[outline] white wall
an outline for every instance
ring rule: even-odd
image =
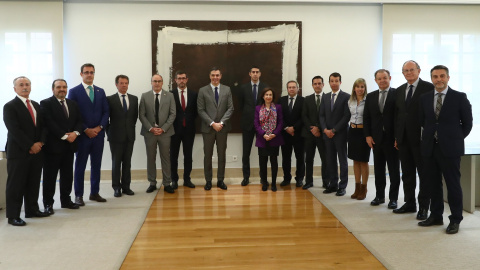
[[[68,3],[64,4],[64,76],[71,87],[80,83],[80,67],[83,63],[90,62],[96,66],[95,84],[105,89],[107,96],[116,92],[114,81],[115,76],[122,73],[130,76],[130,86],[129,93],[139,96],[150,88],[152,55],[151,42],[151,20],[189,20],[272,21],[302,21],[303,67],[303,78],[302,83],[304,96],[313,93],[311,86],[311,78],[316,75],[320,75],[327,79],[329,74],[336,71],[342,74],[343,90],[350,92],[355,79],[362,77],[366,79],[370,91],[376,89],[373,77],[374,71],[381,67],[382,37],[382,8],[380,4],[362,5],[303,4],[271,4],[267,5],[255,4],[192,4],[184,3],[154,4],[138,3],[134,4],[118,3]],[[140,122],[137,122],[137,138],[132,163],[133,169],[146,169],[146,157],[143,137],[139,135]],[[241,158],[242,146],[240,134],[229,134],[227,155],[236,155],[239,161],[227,163],[228,168],[241,168]],[[194,168],[203,168],[203,144],[201,135],[197,135],[194,147]],[[106,143],[103,159],[102,169],[111,169],[111,159],[108,143]],[[251,163],[252,167],[258,167],[257,149],[253,148]],[[317,153],[316,164],[320,164]],[[330,91],[327,83],[325,90]]]

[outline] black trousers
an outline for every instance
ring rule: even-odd
[[[380,143],[375,144],[373,149],[374,159],[374,172],[375,176],[376,198],[385,198],[386,178],[386,165],[388,168],[390,183],[389,196],[389,200],[395,201],[398,200],[399,189],[400,181],[400,169],[399,153],[395,148],[393,141],[384,140]]]
[[[255,129],[253,128],[249,130],[242,130],[242,150],[243,148],[242,155],[242,166],[243,178],[245,179],[249,179],[250,175],[250,157],[252,146],[256,133]]]
[[[260,173],[261,183],[268,183],[267,176],[268,175],[267,168],[268,158],[270,157],[271,171],[272,180],[272,184],[275,184],[278,171],[278,157],[276,156],[259,156]]]
[[[296,173],[295,180],[298,182],[303,181],[305,174],[305,163],[304,159],[305,155],[304,148],[304,138],[297,136],[291,136],[288,134],[284,136],[285,143],[281,146],[282,156],[282,165],[284,176],[284,180],[291,181],[292,177],[291,172],[291,162],[292,150],[294,151],[296,160]]]
[[[178,160],[181,143],[183,146],[184,170],[183,177],[184,181],[191,181],[192,162],[193,162],[192,156],[193,144],[194,146],[195,133],[188,133],[185,131],[185,127],[182,127],[183,130],[171,136],[170,153],[171,175],[171,179],[176,182],[179,180],[178,169]]]
[[[322,165],[321,164],[321,168],[323,187],[328,185],[326,153],[326,148],[325,143],[322,137],[314,138],[305,138],[305,154],[306,158],[305,162],[306,172],[305,177],[306,183],[313,183],[313,169],[315,154],[316,150],[318,149]]]
[[[70,150],[66,150],[61,153],[49,153],[45,152],[45,162],[43,168],[43,201],[44,205],[54,205],[54,196],[56,188],[56,183],[58,172],[60,171],[59,185],[60,187],[60,198],[61,204],[67,204],[72,201],[70,195],[72,191],[73,179],[73,172],[74,152]]]
[[[324,137],[326,148],[326,152],[328,172],[328,188],[336,188],[345,189],[348,184],[348,171],[347,148],[347,141],[345,137],[341,138],[339,137],[330,139]],[[340,167],[340,178],[339,176],[338,167]],[[338,158],[338,164],[337,161],[337,156]]]
[[[118,189],[129,190],[131,182],[131,160],[133,152],[134,145],[134,141],[118,142],[110,142],[110,148],[112,155],[112,189]]]

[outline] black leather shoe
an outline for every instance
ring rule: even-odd
[[[417,214],[417,215],[416,219],[419,220],[426,220],[428,216],[428,210],[425,208],[420,208]]]
[[[450,222],[446,230],[446,233],[449,234],[454,234],[458,233],[459,229],[459,223]]]
[[[164,186],[164,192],[169,193],[171,194],[175,192],[175,189],[171,186]]]
[[[76,197],[75,200],[75,204],[79,205],[80,206],[85,206],[85,204],[83,200],[83,197]]]
[[[399,206],[397,206],[397,201],[395,201],[391,200],[388,204],[388,209],[395,209]]]
[[[210,180],[209,183],[208,181],[204,187],[204,189],[208,191],[209,190],[211,190],[212,186],[212,184]]]
[[[342,188],[338,189],[335,195],[338,196],[344,196],[346,193],[345,189],[340,189]]]
[[[31,214],[25,214],[26,219],[27,218],[42,217],[46,217],[50,216],[50,214],[46,212],[42,212],[38,210],[35,213]]]
[[[337,192],[338,188],[328,188],[323,191],[324,194],[328,194],[332,193]]]
[[[303,185],[303,180],[298,181],[296,183],[296,187],[302,187]]]
[[[276,192],[277,191],[277,187],[275,183],[273,183],[271,187],[272,192]]]
[[[385,199],[383,198],[381,198],[375,197],[374,200],[372,200],[370,204],[373,206],[377,206],[381,204],[385,203]]]
[[[426,219],[426,220],[419,222],[418,221],[418,225],[423,227],[427,227],[435,225],[442,225],[444,224],[443,219],[435,219],[435,218],[431,216]]]
[[[267,191],[268,189],[268,185],[269,187],[268,181],[267,183],[266,181],[262,183],[262,191]]]
[[[151,193],[156,190],[157,190],[157,189],[156,185],[151,185],[147,188],[146,193]]]
[[[171,187],[176,190],[177,188],[178,190],[178,181],[172,181]]]
[[[52,205],[45,205],[44,208],[46,213],[50,214],[48,215],[53,215],[54,213],[54,211]]]
[[[217,187],[223,190],[227,190],[227,185],[223,182],[225,181],[218,181],[217,183]]]
[[[97,193],[98,194],[93,194],[89,196],[89,200],[93,201],[102,202],[106,202],[107,200],[102,197]]]
[[[20,218],[8,218],[8,224],[10,224],[14,226],[25,226],[26,224],[26,222]]]
[[[114,197],[121,197],[122,196],[121,189],[114,189]]]
[[[328,185],[324,183],[322,184],[322,188],[327,189],[328,187]]]
[[[314,186],[313,185],[312,183],[307,183],[301,188],[305,190],[310,188]]]
[[[122,192],[124,194],[131,196],[135,194],[131,189],[123,189]]]
[[[409,206],[406,204],[405,204],[399,208],[393,210],[393,213],[399,214],[410,213],[416,213],[416,207],[414,206]]]
[[[195,188],[195,185],[190,181],[185,180],[183,186],[185,186],[191,188]]]
[[[244,178],[241,183],[241,186],[246,186],[250,183],[248,178]]]
[[[79,209],[80,206],[79,205],[74,203],[70,201],[70,202],[63,204],[61,204],[61,208],[74,209]]]
[[[290,185],[290,182],[292,181],[288,180],[283,180],[280,184],[280,186],[283,186],[281,187],[285,186]]]

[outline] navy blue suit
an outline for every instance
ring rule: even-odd
[[[421,153],[424,159],[426,171],[428,175],[428,183],[430,188],[431,200],[431,215],[436,219],[442,219],[443,209],[444,211],[442,176],[444,177],[448,192],[448,200],[452,215],[449,217],[451,222],[458,223],[463,219],[462,214],[463,205],[462,200],[462,192],[460,184],[460,160],[462,155],[464,155],[464,139],[470,133],[473,124],[472,111],[471,105],[465,93],[459,92],[448,87],[447,94],[442,96],[443,102],[438,119],[436,119],[434,101],[434,95],[438,91],[432,91],[421,96],[419,114],[420,123],[423,128],[421,144]],[[435,139],[435,131],[437,134],[437,139]]]
[[[74,179],[75,193],[76,197],[83,197],[84,191],[84,174],[88,158],[90,156],[91,169],[90,173],[91,191],[90,195],[99,194],[100,173],[104,144],[105,131],[103,127],[96,137],[90,138],[83,132],[78,139],[78,149],[76,153]],[[77,102],[83,121],[83,130],[90,128],[94,128],[98,126],[107,127],[109,116],[109,105],[104,90],[94,85],[94,102],[92,103],[83,85],[83,83],[69,90],[69,98]]]

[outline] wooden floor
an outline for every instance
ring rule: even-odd
[[[145,222],[131,248],[123,264],[121,269],[301,269],[384,269],[383,265],[310,193],[294,186],[274,192],[270,191],[262,192],[259,185],[251,185],[244,187],[237,185],[229,185],[227,191],[220,190],[214,185],[211,191],[206,192],[201,185],[194,189],[180,187],[175,194],[167,194],[160,190],[150,209]]]

